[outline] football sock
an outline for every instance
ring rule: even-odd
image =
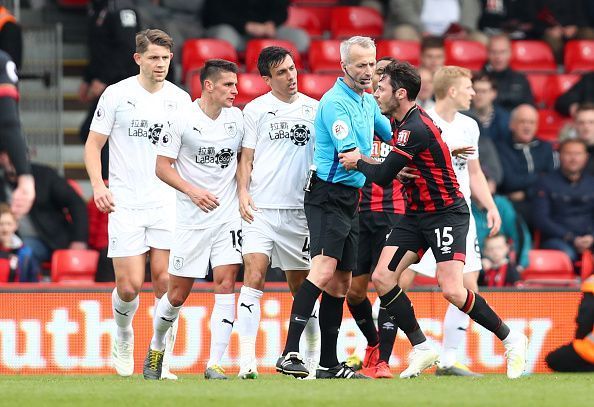
[[[138,296],[129,302],[123,301],[119,296],[117,292],[117,288],[114,288],[112,295],[112,309],[117,328],[117,336],[120,341],[132,341],[134,336],[132,325],[132,321],[139,305],[139,298]]]
[[[504,340],[510,332],[509,328],[499,317],[487,303],[479,294],[467,289],[467,298],[464,304],[460,310],[468,315],[476,322],[496,335],[500,340]]]
[[[306,278],[295,295],[291,311],[290,321],[285,348],[282,355],[285,355],[290,352],[298,352],[300,338],[312,312],[317,298],[319,297],[321,290]]]
[[[207,368],[216,365],[220,365],[224,353],[228,346],[235,318],[235,293],[229,294],[215,294],[215,302],[210,321],[211,338],[210,345],[210,358],[207,364]]]
[[[332,296],[323,291],[320,306],[320,320],[321,342],[321,349],[319,366],[329,368],[338,365],[337,352],[337,340],[341,323],[342,322],[344,297],[339,298]]]
[[[375,346],[379,343],[378,333],[373,320],[372,311],[372,306],[367,296],[360,304],[352,304],[347,301],[348,307],[357,325],[365,337],[369,346]]]
[[[263,295],[262,291],[243,285],[237,303],[237,313],[236,328],[239,336],[240,352],[240,365],[252,362],[256,357],[255,345],[258,332],[261,315],[260,302]]]
[[[319,310],[320,304],[318,300],[316,300],[315,304],[310,317],[305,327],[305,337],[306,343],[304,355],[306,359],[311,359],[317,364],[319,361],[320,350],[321,344],[321,337],[319,319]]]
[[[466,334],[470,321],[469,315],[460,311],[457,307],[450,303],[446,312],[443,325],[444,330],[442,347],[439,366],[445,368],[453,366],[457,359],[457,352],[458,348],[466,339]]]
[[[406,334],[411,344],[414,346],[426,341],[426,337],[421,330],[416,319],[412,303],[403,290],[397,285],[393,289],[386,294],[380,297],[380,307],[385,309],[391,316],[393,316],[397,326]]]
[[[165,336],[167,332],[178,317],[181,307],[175,307],[171,305],[168,299],[167,293],[165,293],[158,303],[153,322],[153,336],[151,341],[150,348],[154,350],[163,350],[165,347]]]
[[[379,359],[388,363],[392,352],[396,337],[398,328],[394,320],[385,309],[380,308],[378,316],[379,342],[379,348],[380,354]]]

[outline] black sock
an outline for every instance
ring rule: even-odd
[[[340,298],[334,297],[323,291],[320,306],[319,320],[321,335],[321,341],[320,366],[330,368],[338,365],[337,352],[337,340],[343,314],[343,309],[344,297]]]
[[[505,339],[510,332],[509,328],[493,310],[487,303],[484,298],[477,293],[475,293],[467,289],[467,298],[464,305],[460,310],[466,313],[476,322],[493,333],[501,340]]]
[[[351,304],[347,301],[348,307],[357,325],[367,340],[368,346],[376,346],[379,341],[377,330],[373,321],[372,310],[372,306],[367,296],[362,302],[356,305]]]
[[[298,352],[300,338],[314,307],[315,303],[321,292],[321,290],[309,280],[305,279],[295,296],[291,311],[291,315],[286,344],[283,354],[284,355],[290,352]]]
[[[393,289],[386,294],[380,297],[380,308],[384,308],[391,316],[393,316],[397,326],[406,334],[411,344],[414,346],[423,342],[426,341],[426,337],[421,330],[416,319],[412,303],[403,290],[397,285]]]
[[[379,348],[380,354],[379,359],[388,363],[390,358],[397,334],[398,327],[394,321],[394,317],[390,316],[388,312],[384,309],[380,308],[378,316],[379,340]]]

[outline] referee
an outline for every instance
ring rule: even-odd
[[[277,362],[277,370],[296,377],[306,377],[308,372],[298,351],[300,338],[317,299],[322,292],[319,317],[321,333],[321,350],[319,367],[316,372],[316,378],[366,378],[366,376],[356,373],[344,363],[339,364],[336,353],[336,344],[342,317],[344,300],[351,281],[351,273],[356,268],[359,227],[358,210],[359,189],[364,185],[365,176],[358,172],[349,172],[339,163],[338,154],[358,148],[370,155],[374,131],[385,141],[389,141],[392,135],[389,120],[382,115],[372,95],[365,92],[371,85],[376,62],[376,51],[373,39],[366,37],[356,36],[342,42],[340,47],[341,65],[344,75],[321,99],[314,124],[316,135],[314,162],[316,171],[304,199],[305,211],[310,232],[311,271],[295,296],[291,314],[287,340],[283,354]]]

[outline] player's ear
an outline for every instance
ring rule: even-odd
[[[135,53],[134,52],[133,57],[137,65],[140,65],[141,63],[141,54],[137,53]]]

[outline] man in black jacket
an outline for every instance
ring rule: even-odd
[[[86,206],[83,200],[72,188],[66,180],[50,167],[39,164],[31,164],[31,170],[35,183],[35,200],[29,213],[20,219],[18,233],[24,243],[32,249],[34,256],[39,264],[50,260],[54,250],[61,249],[86,249],[88,237],[88,219]],[[15,187],[16,175],[14,167],[6,153],[0,151],[0,166],[4,171],[4,176],[0,178],[0,201],[4,202],[9,201]]]
[[[524,103],[533,104],[534,100],[529,83],[524,74],[513,70],[510,66],[511,54],[511,43],[509,39],[505,34],[491,36],[488,46],[488,61],[483,70],[496,82],[497,90],[497,97],[495,102],[507,110],[511,110],[517,106]]]
[[[594,103],[594,71],[583,75],[582,78],[563,94],[558,97],[555,103],[555,109],[561,114],[567,116],[573,116],[576,112],[577,109],[580,104],[589,103]]]

